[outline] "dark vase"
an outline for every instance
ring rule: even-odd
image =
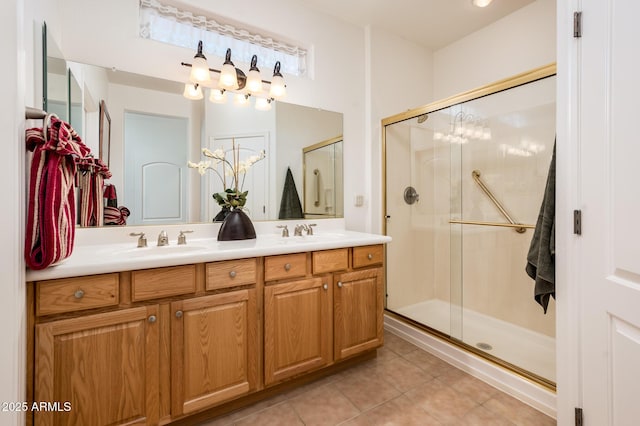
[[[213,218],[213,222],[223,222],[224,220],[231,210],[230,207],[226,206],[223,206],[221,211]]]
[[[240,209],[230,210],[223,222],[218,234],[217,240],[220,241],[242,240],[249,239],[255,239],[256,235],[254,227],[249,217]]]

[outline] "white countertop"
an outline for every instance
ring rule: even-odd
[[[72,255],[57,265],[38,271],[26,269],[26,281],[34,281],[142,269],[243,258],[282,254],[386,243],[392,240],[388,236],[343,230],[322,221],[314,235],[293,236],[294,223],[289,224],[290,237],[284,238],[271,222],[256,224],[257,239],[233,241],[216,241],[217,225],[208,224],[195,226],[193,234],[187,234],[187,245],[177,245],[177,237],[179,230],[194,228],[194,226],[134,227],[126,227],[126,234],[121,227],[116,233],[126,236],[125,243],[112,235],[105,237],[105,233],[116,229],[86,230],[77,230],[94,236],[97,242],[87,235],[77,235],[76,242]],[[148,248],[136,248],[136,238],[128,236],[128,232],[139,232],[142,228],[147,235]],[[169,246],[156,247],[156,232],[162,228],[169,233]],[[296,223],[308,223],[311,221],[298,221]],[[278,221],[277,225],[286,224]],[[202,238],[203,235],[214,235]]]

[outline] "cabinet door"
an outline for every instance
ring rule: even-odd
[[[35,411],[35,425],[84,425],[157,424],[159,411],[158,384],[159,369],[158,360],[159,352],[158,305],[149,306],[50,322],[36,325],[35,388],[35,401],[60,404],[52,411]]]
[[[375,268],[336,275],[336,282],[334,296],[334,341],[335,359],[337,360],[349,357],[380,346],[383,342],[383,268]]]
[[[179,301],[171,304],[172,322],[172,416],[194,412],[247,393],[257,388],[259,374],[258,355],[258,325],[255,288]]]
[[[329,277],[323,278],[319,277],[274,285],[265,286],[265,355],[265,385],[279,382],[285,379],[326,365],[331,361],[330,342],[332,331],[330,312],[331,306],[331,289]]]

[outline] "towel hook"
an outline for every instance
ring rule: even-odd
[[[43,127],[43,134],[45,141],[47,140],[48,136],[48,131],[52,116],[53,117],[57,119],[59,119],[57,115],[54,113],[47,113],[45,117],[44,116]]]

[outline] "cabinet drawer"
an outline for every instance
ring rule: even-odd
[[[206,289],[209,290],[256,283],[256,274],[257,270],[256,263],[256,259],[242,259],[209,263],[206,266]]]
[[[312,252],[312,260],[313,274],[319,274],[344,270],[348,268],[348,248],[342,248],[340,249]]]
[[[196,284],[196,269],[195,265],[180,266],[143,270],[133,271],[131,275],[132,301],[140,301],[191,293],[195,292]]]
[[[354,247],[353,250],[353,268],[367,267],[366,266],[382,264],[383,260],[383,245],[372,245],[368,246]]]
[[[116,305],[119,303],[119,273],[61,279],[39,282],[36,287],[36,315],[40,316]]]
[[[265,257],[265,281],[269,281],[282,279],[286,279],[305,276],[307,271],[306,264],[307,253],[297,253],[291,254]]]

